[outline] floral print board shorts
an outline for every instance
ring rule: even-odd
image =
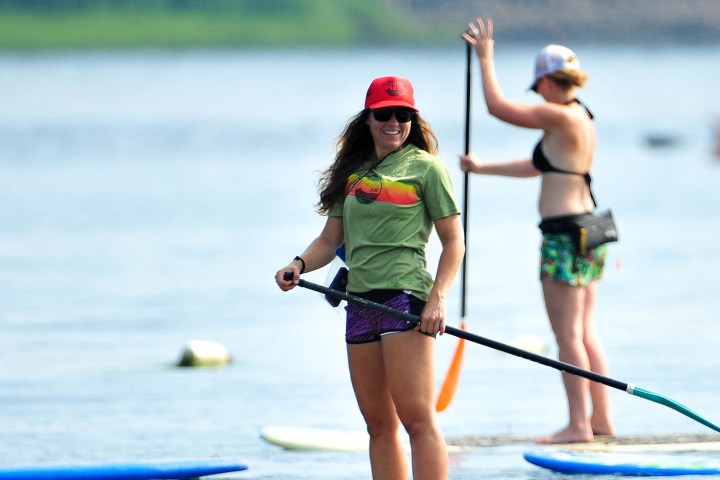
[[[550,278],[561,281],[573,286],[585,286],[594,280],[602,279],[608,245],[604,244],[590,250],[583,256],[579,255],[569,234],[563,233],[544,233],[540,254],[540,279]]]

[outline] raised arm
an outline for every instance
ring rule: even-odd
[[[549,104],[527,104],[511,101],[505,97],[500,86],[496,73],[494,57],[493,23],[491,19],[485,22],[479,17],[476,24],[470,23],[467,31],[462,34],[463,39],[469,44],[475,48],[479,61],[481,76],[481,84],[488,112],[500,120],[521,127],[539,129],[552,129],[562,121],[562,111]]]

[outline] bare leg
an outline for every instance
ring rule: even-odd
[[[560,360],[584,369],[589,369],[590,362],[584,344],[583,320],[586,293],[584,287],[574,287],[563,282],[543,278],[542,283],[547,313],[558,344]],[[536,439],[537,443],[561,443],[590,442],[594,439],[589,419],[587,406],[590,380],[563,372],[563,380],[566,392],[569,411],[569,422],[565,428],[548,437]]]
[[[434,360],[435,339],[413,330],[383,336],[382,343],[388,383],[397,412],[402,423],[410,438],[412,457],[413,480],[443,480],[447,478],[448,470],[448,460],[444,438],[437,424],[434,406],[434,373],[435,369]]]
[[[370,438],[369,443],[372,478],[376,480],[407,480],[409,471],[406,456],[399,435],[400,422],[388,387],[381,342],[375,342],[364,344],[347,346],[351,380],[361,412],[365,420]]]
[[[596,296],[596,282],[592,281],[586,288],[584,319],[584,343],[587,353],[591,370],[603,376],[609,376],[608,360],[595,328],[594,311]],[[590,418],[592,430],[595,435],[615,435],[615,430],[611,419],[610,408],[610,395],[608,386],[595,382],[590,382],[590,392],[593,408],[591,419]]]

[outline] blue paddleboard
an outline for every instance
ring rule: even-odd
[[[142,480],[185,479],[245,470],[249,467],[245,462],[236,458],[206,458],[200,459],[161,460],[131,461],[107,463],[68,464],[29,465],[15,466],[0,466],[0,480]]]
[[[552,450],[538,450],[524,453],[524,458],[529,462],[535,465],[562,473],[585,474],[599,474],[641,476],[712,475],[720,474],[720,461],[716,458],[711,459],[685,454],[673,455],[644,454],[609,452],[587,452]]]

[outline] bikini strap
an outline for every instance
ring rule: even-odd
[[[587,106],[581,102],[578,98],[574,98],[562,104],[564,105],[568,105],[574,103],[576,103],[584,108],[590,119],[594,119],[594,116]]]

